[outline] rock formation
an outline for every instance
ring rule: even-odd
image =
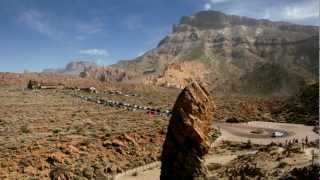
[[[208,152],[210,145],[208,134],[209,133],[215,107],[212,100],[209,95],[208,91],[201,85],[195,82],[193,82],[183,90],[179,96],[174,106],[172,116],[168,128],[166,138],[163,147],[161,159],[162,163],[160,180],[166,180],[170,179],[177,180],[196,179],[198,180],[207,178],[207,170],[204,164],[204,155]]]
[[[183,89],[187,85],[193,80],[203,80],[206,72],[206,70],[205,66],[201,63],[197,61],[186,61],[188,62],[177,63],[173,63],[167,66],[161,75],[154,75],[146,76],[145,81],[144,79],[144,84],[152,84],[158,86]]]
[[[207,81],[214,85],[215,91],[229,92],[238,92],[270,94],[275,93],[288,94],[292,94],[307,82],[318,79],[319,57],[319,42],[318,27],[314,26],[306,26],[280,22],[274,22],[262,19],[255,19],[226,14],[215,11],[202,11],[190,16],[182,17],[179,23],[173,27],[172,33],[168,35],[160,42],[158,46],[133,60],[129,61],[122,61],[112,66],[130,71],[134,71],[142,76],[161,75],[165,74],[172,64],[178,65],[181,63],[194,61],[202,63],[208,73],[204,74]],[[175,87],[184,86],[184,82],[178,77],[174,77],[167,78],[170,85]],[[192,69],[183,68],[181,74],[190,74]],[[164,80],[160,79],[159,81],[154,81],[155,86]]]

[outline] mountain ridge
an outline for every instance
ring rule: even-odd
[[[300,78],[298,82],[294,80],[297,76],[301,77],[305,82],[315,81],[317,77],[317,70],[319,66],[318,59],[319,55],[317,51],[319,35],[317,26],[306,26],[283,22],[274,22],[267,20],[257,20],[252,18],[229,15],[215,11],[201,11],[192,16],[183,16],[178,24],[173,26],[172,33],[168,35],[160,41],[157,47],[147,52],[143,55],[133,60],[127,61],[122,61],[110,67],[120,68],[137,74],[141,76],[151,75],[162,79],[169,64],[193,61],[197,61],[203,63],[209,72],[204,79],[215,85],[214,89],[226,91],[242,91],[250,93],[258,93],[262,89],[269,86],[268,84],[259,84],[259,82],[251,82],[251,85],[244,87],[240,81],[254,72],[266,64],[271,65],[266,67],[276,67],[283,71],[278,74],[287,74],[287,79],[280,80],[274,83],[279,83],[289,79],[293,84],[286,87],[285,85],[275,85],[282,88],[263,93],[272,93],[275,91],[283,92],[296,91],[300,84]]]

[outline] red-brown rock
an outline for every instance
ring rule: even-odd
[[[207,179],[207,170],[203,162],[203,156],[208,153],[210,145],[208,135],[212,123],[215,107],[212,100],[209,95],[208,91],[201,85],[195,82],[193,82],[183,90],[176,101],[173,109],[173,113],[169,124],[167,133],[163,148],[161,160],[162,162],[160,180],[175,179],[184,180],[199,179]]]

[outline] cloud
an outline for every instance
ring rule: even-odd
[[[256,18],[260,18],[269,19],[275,21],[285,21],[293,23],[308,25],[318,25],[319,23],[318,16],[319,18],[319,0],[286,0],[276,1],[246,0],[202,0],[202,7],[205,9],[209,9],[215,10],[222,11],[228,14],[244,16]]]
[[[81,50],[80,53],[83,54],[89,55],[92,56],[108,56],[110,55],[109,52],[103,49],[84,49],[86,50]]]
[[[283,16],[287,19],[297,19],[314,18],[319,16],[319,9],[318,2],[316,1],[310,1],[308,2],[295,4],[286,6],[282,12]]]
[[[53,38],[57,38],[58,34],[59,34],[55,27],[50,23],[49,18],[46,14],[37,10],[31,9],[33,10],[28,10],[21,13],[18,17],[18,22],[23,24],[29,27],[29,28],[38,32],[41,34],[46,35]]]
[[[214,4],[219,3],[223,3],[228,2],[233,0],[209,0],[210,3]]]
[[[209,3],[205,3],[204,6],[205,11],[206,10],[210,10],[211,8],[211,4]]]
[[[34,9],[30,9],[22,11],[18,14],[17,19],[17,23],[25,26],[32,30],[33,30],[43,35],[45,35],[52,39],[57,40],[66,40],[71,38],[68,34],[72,33],[74,40],[82,41],[88,38],[88,36],[104,31],[104,21],[100,17],[96,17],[91,19],[84,20],[73,17],[66,17],[62,18],[55,14],[52,14]]]

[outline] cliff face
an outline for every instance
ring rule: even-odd
[[[144,77],[153,76],[163,77],[169,65],[173,63],[177,64],[192,61],[196,61],[203,64],[207,72],[204,79],[211,83],[213,88],[224,91],[238,91],[252,93],[271,93],[278,92],[290,93],[298,88],[306,82],[313,81],[317,78],[319,65],[318,61],[319,57],[318,50],[319,44],[318,28],[313,26],[304,26],[281,22],[273,22],[266,20],[258,20],[250,18],[224,14],[216,11],[204,11],[191,16],[182,17],[179,23],[173,26],[173,32],[162,40],[155,49],[150,50],[142,56],[130,61],[122,61],[112,66],[134,72],[139,75]],[[277,73],[272,73],[275,67]],[[268,88],[271,83],[274,88]],[[176,86],[180,86],[178,79]],[[187,68],[181,71],[189,71]]]

